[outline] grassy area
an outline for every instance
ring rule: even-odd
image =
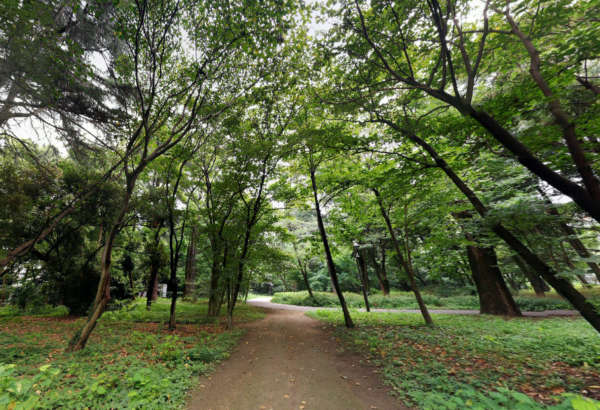
[[[517,408],[521,409],[550,408],[600,409],[600,403],[588,401],[585,397],[600,400],[600,336],[582,319],[505,319],[489,316],[434,315],[435,328],[424,327],[421,316],[407,314],[351,312],[358,327],[349,331],[343,327],[343,318],[339,311],[318,310],[306,314],[336,326],[334,332],[346,348],[360,352],[371,362],[380,367],[383,378],[405,403],[427,409],[454,408]]]
[[[340,306],[336,294],[324,292],[314,292],[316,301],[309,297],[308,292],[302,291],[298,292],[286,292],[276,293],[271,302],[286,304],[306,306],[318,306],[323,307]],[[515,297],[515,301],[523,311],[539,311],[561,309],[572,309],[569,303],[555,294],[550,294],[546,297],[540,298],[527,294]],[[456,296],[442,297],[430,294],[424,293],[423,298],[428,307],[432,309],[479,309],[479,301],[477,296]],[[380,294],[370,295],[369,300],[371,307],[378,308],[419,309],[412,292],[404,292],[394,291],[387,297]],[[343,292],[349,307],[360,308],[364,307],[363,295],[355,293]],[[591,289],[588,296],[592,302],[600,306],[600,293],[595,289]]]
[[[242,334],[241,330],[225,331],[221,323],[208,323],[205,317],[207,306],[204,300],[197,303],[178,302],[178,329],[173,332],[167,331],[164,324],[169,320],[169,301],[163,299],[154,304],[149,312],[145,309],[144,301],[139,301],[118,311],[108,312],[103,316],[84,350],[80,352],[65,353],[64,349],[69,339],[82,324],[83,318],[3,315],[0,321],[0,408],[142,408],[147,409],[180,408],[184,404],[186,392],[196,383],[196,376],[210,372],[219,361],[227,358]],[[236,322],[253,320],[263,316],[259,309],[241,305],[236,310]]]
[[[253,292],[249,292],[248,295],[247,300],[250,300],[267,296],[271,296],[270,295],[264,294],[258,294]]]

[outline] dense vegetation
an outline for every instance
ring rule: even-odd
[[[88,407],[108,409],[113,408],[181,408],[187,393],[197,382],[197,376],[210,373],[218,362],[227,358],[243,332],[239,330],[224,333],[223,325],[206,321],[207,300],[195,304],[183,302],[177,306],[181,324],[176,332],[166,335],[161,329],[169,320],[169,305],[167,300],[160,300],[148,310],[138,302],[108,313],[102,318],[87,350],[76,353],[64,353],[64,346],[72,332],[81,325],[82,319],[61,316],[41,317],[0,314],[0,368],[0,408],[81,408],[83,403]],[[245,321],[260,318],[262,313],[245,306],[238,313],[238,320]]]
[[[172,332],[203,314],[208,322],[225,315],[228,330],[245,317],[239,302],[250,293],[303,291],[307,294],[275,296],[281,302],[315,306],[340,306],[347,329],[355,325],[350,307],[419,308],[423,322],[433,328],[440,319],[430,316],[429,307],[474,308],[485,314],[518,318],[526,310],[573,309],[599,333],[600,163],[600,4],[598,0],[369,1],[211,0],[8,0],[0,2],[0,320],[56,324],[43,334],[60,333],[48,348],[82,353],[131,343],[133,351],[141,347],[119,322],[162,319],[167,312],[153,313],[159,294],[170,299],[165,331]],[[43,384],[55,383],[53,366],[32,375],[36,355],[27,355],[28,365],[12,356],[10,340],[0,351],[0,377],[12,384],[15,374],[41,378]],[[548,321],[558,326],[586,328],[581,321]],[[111,329],[111,344],[94,336],[102,329]],[[212,342],[229,346],[237,332]],[[191,303],[205,297],[207,305],[181,305],[180,298]],[[124,389],[109,400],[129,400]],[[160,335],[156,344],[179,343]],[[69,313],[68,320],[45,320]],[[107,384],[117,376],[106,370]]]
[[[589,397],[600,398],[600,387],[596,383],[600,374],[600,342],[592,329],[581,320],[549,319],[533,323],[525,318],[509,320],[451,315],[436,315],[437,329],[426,329],[413,314],[371,313],[355,312],[353,316],[361,326],[356,332],[346,332],[339,326],[334,334],[342,339],[347,349],[366,352],[369,361],[380,366],[383,378],[406,403],[418,404],[424,408],[520,408],[527,409],[550,408],[598,408],[598,402],[588,401],[572,393],[586,392]],[[320,310],[309,314],[332,324],[344,324],[339,312]]]
[[[281,292],[274,295],[271,301],[277,303],[304,306],[327,307],[339,307],[339,300],[334,294],[325,292],[313,292],[313,298],[305,291],[298,292]],[[480,310],[479,297],[472,295],[440,296],[424,292],[423,299],[427,305],[434,309]],[[549,310],[570,310],[570,304],[558,296],[537,297],[533,295],[514,296],[516,303],[523,312],[539,312]],[[387,296],[378,293],[369,297],[369,304],[371,308],[393,309],[418,309],[418,305],[413,295],[409,292],[394,291]],[[345,297],[349,307],[358,308],[366,308],[363,296],[357,293],[345,292]],[[600,302],[600,298],[594,295],[587,298],[597,306]]]

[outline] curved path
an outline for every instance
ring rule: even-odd
[[[291,305],[274,303],[271,302],[271,296],[263,296],[249,300],[246,303],[250,305],[270,309],[290,310],[299,311],[310,311],[326,309],[329,310],[335,310],[340,308],[330,307],[315,307]],[[578,312],[574,310],[545,310],[547,311],[529,312],[522,312],[524,316],[535,317],[549,317],[572,316],[579,316]],[[478,310],[434,309],[429,309],[429,313],[435,314],[475,315],[480,314]],[[416,309],[383,309],[372,308],[371,312],[409,313],[420,313],[420,311]],[[364,309],[360,309],[359,310],[364,311]]]
[[[362,364],[358,356],[347,351],[341,352],[336,342],[323,324],[304,315],[302,311],[277,309],[268,311],[265,319],[243,325],[247,332],[237,349],[228,360],[221,364],[212,376],[201,378],[199,389],[192,393],[188,405],[189,409],[215,410],[276,409],[358,410],[363,409],[404,409],[401,403],[388,394],[389,389],[382,385],[375,368]]]

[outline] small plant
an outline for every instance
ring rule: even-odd
[[[24,410],[37,408],[40,398],[41,389],[45,390],[51,386],[60,371],[48,365],[41,366],[37,375],[27,378],[17,377],[15,374],[16,365],[12,364],[7,365],[0,363],[0,408],[15,409],[19,409]]]
[[[166,341],[158,346],[158,354],[161,360],[166,362],[170,362],[178,360],[182,358],[183,356],[182,350],[179,347],[179,339],[177,335],[170,335],[166,337]]]

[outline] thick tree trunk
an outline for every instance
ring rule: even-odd
[[[323,245],[327,263],[328,269],[334,290],[337,294],[343,313],[346,327],[353,329],[354,325],[347,307],[345,299],[341,291],[334,262],[330,250],[327,236],[322,218],[318,196],[318,191],[315,174],[315,170],[313,166],[310,166],[310,172],[311,182],[315,205],[315,209],[319,231]]]
[[[395,250],[400,264],[404,269],[408,277],[411,288],[414,294],[423,317],[426,324],[430,326],[433,326],[433,321],[423,300],[419,289],[416,282],[413,267],[408,258],[404,258],[401,248],[394,231],[389,217],[384,207],[380,192],[374,188],[372,190],[376,197],[380,210],[382,216],[386,224]]]
[[[523,274],[529,281],[534,291],[538,297],[544,297],[549,288],[542,278],[536,273],[531,271],[519,255],[514,255],[513,259]]]
[[[209,317],[215,318],[219,316],[223,302],[223,298],[225,294],[225,289],[223,289],[223,285],[221,277],[227,266],[228,247],[226,243],[222,250],[223,254],[222,264],[217,258],[220,253],[220,249],[217,248],[217,251],[213,252],[214,257],[209,286],[210,286],[209,295],[209,299],[207,315]]]
[[[159,246],[160,240],[160,233],[162,226],[162,220],[156,220],[152,222],[155,230],[153,241],[154,239],[152,251],[157,253],[151,256],[150,272],[147,286],[146,299],[147,297],[146,308],[149,310],[153,301],[157,300],[158,296],[158,276],[160,268]]]
[[[218,264],[220,263],[215,259],[211,271],[209,286],[209,298],[207,316],[210,317],[217,317],[219,316],[222,303],[222,299],[223,293],[219,285],[221,273]]]
[[[480,313],[485,314],[512,316],[521,316],[521,313],[514,300],[508,288],[499,268],[496,253],[494,247],[480,247],[471,245],[467,247],[467,254],[473,280],[477,289],[480,305]],[[457,220],[472,218],[472,211],[464,211],[453,213],[453,217]],[[476,242],[476,238],[471,234],[465,231],[464,235],[468,241]]]
[[[497,265],[497,259],[495,251],[493,247],[489,247],[483,248],[475,246],[467,246],[467,253],[472,272],[473,279],[477,288],[480,304],[480,313],[485,314],[512,316],[521,316],[521,313],[512,296],[507,286]]]
[[[183,297],[187,299],[195,299],[196,271],[196,240],[197,230],[195,226],[192,229],[190,240],[188,247],[186,258],[185,275],[185,284]]]

